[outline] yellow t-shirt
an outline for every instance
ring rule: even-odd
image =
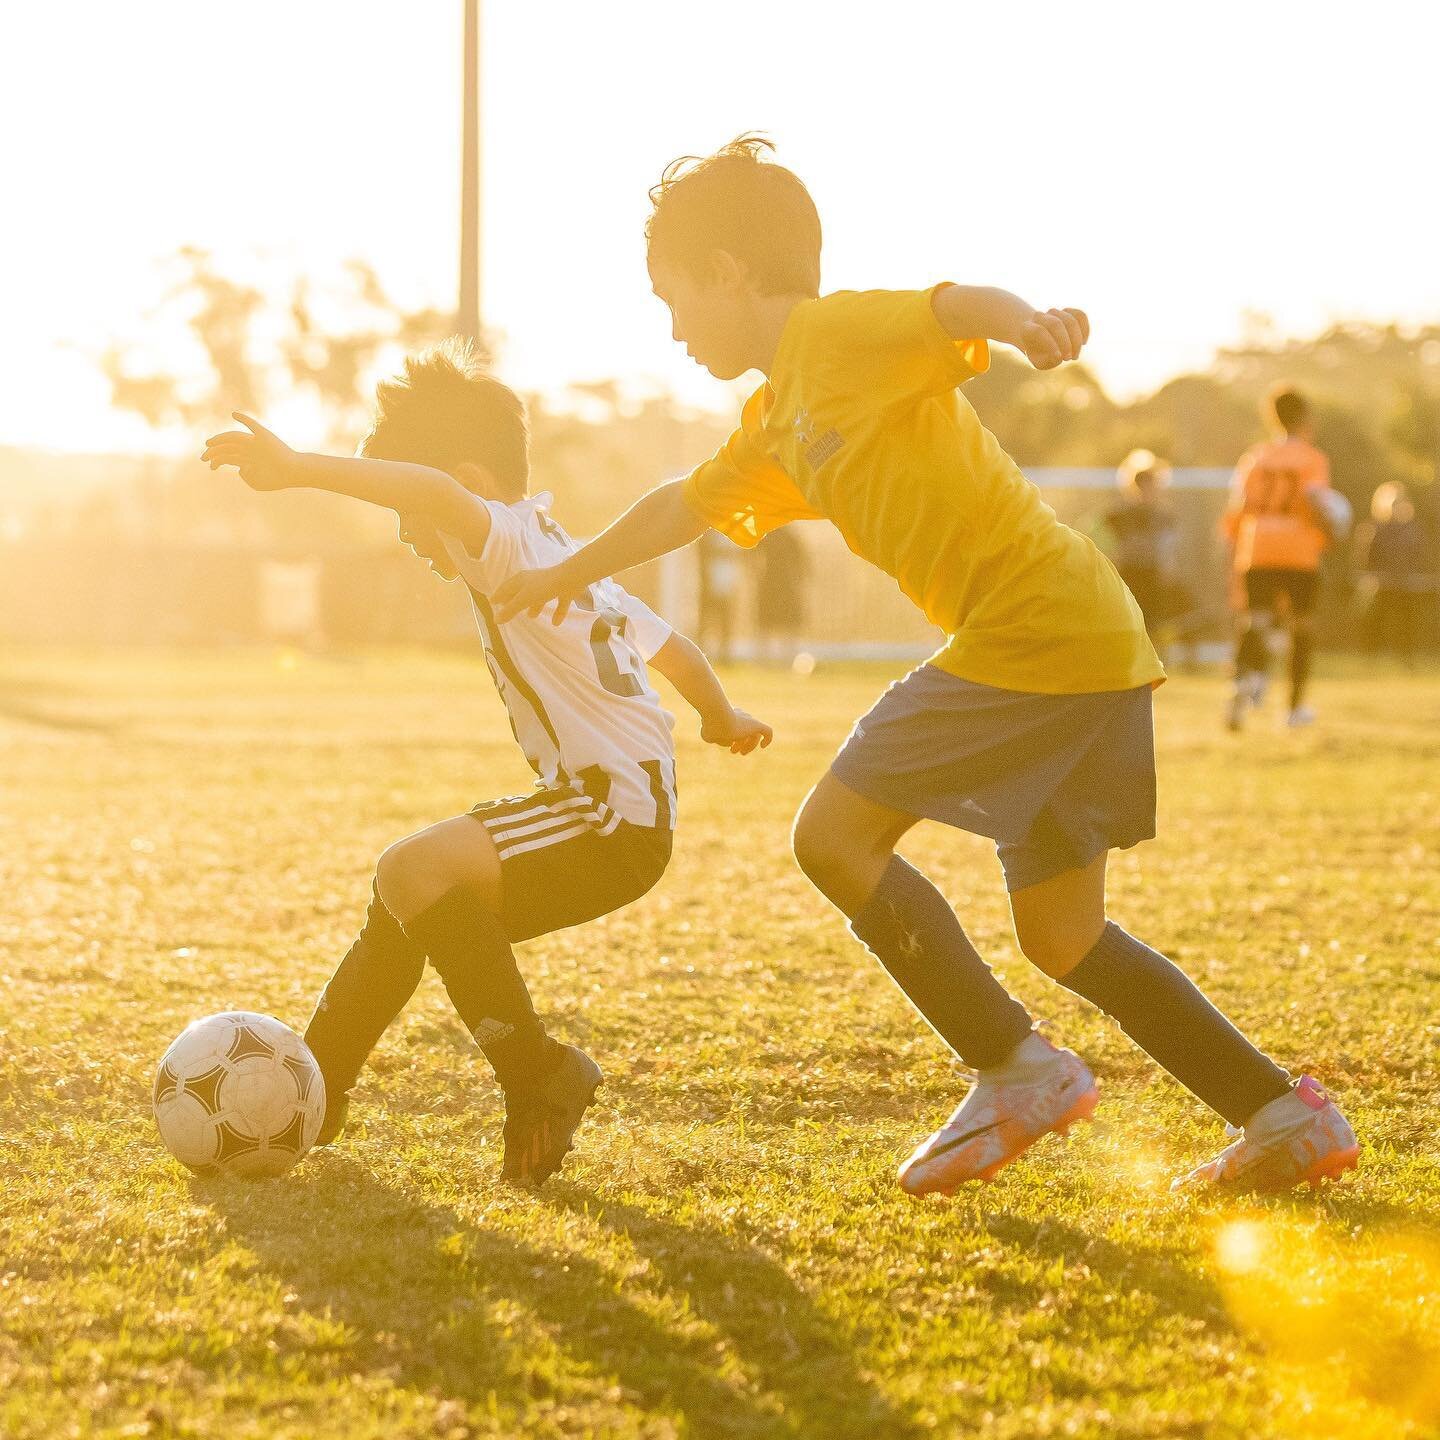
[[[1090,540],[1061,524],[955,388],[990,364],[985,340],[953,342],[933,314],[932,291],[840,292],[798,305],[786,323],[770,379],[744,405],[740,427],[714,457],[687,477],[683,494],[697,515],[741,545],[752,546],[767,532],[795,519],[832,520],[851,550],[884,570],[950,639],[931,662],[973,682],[1032,693],[1091,693],[1161,683],[1165,673],[1145,631],[1139,608],[1113,567]]]

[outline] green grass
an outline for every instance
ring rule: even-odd
[[[610,1076],[564,1175],[533,1196],[498,1185],[498,1098],[432,975],[364,1074],[345,1142],[270,1184],[195,1182],[161,1150],[148,1111],[154,1061],[189,1019],[225,1007],[268,1009],[298,1027],[361,917],[374,857],[393,837],[529,782],[477,662],[407,655],[324,661],[266,654],[48,655],[17,651],[0,658],[0,1427],[4,1437],[183,1435],[226,1437],[729,1436],[1421,1436],[1440,1418],[1440,1157],[1436,1148],[1440,683],[1339,665],[1316,688],[1324,724],[1295,736],[1261,724],[1239,744],[1218,729],[1219,681],[1179,678],[1158,695],[1162,838],[1114,861],[1111,913],[1182,963],[1266,1046],[1335,1086],[1366,1143],[1360,1175],[1325,1193],[1237,1206],[1172,1198],[1165,1183],[1223,1142],[1218,1124],[1096,1015],[1029,969],[1014,949],[995,860],[984,842],[926,826],[906,848],[945,885],[981,950],[1101,1076],[1103,1107],[1067,1146],[1047,1141],[989,1186],[946,1202],[908,1202],[892,1184],[896,1161],[963,1093],[963,1076],[795,870],[786,850],[789,815],[887,675],[878,670],[824,670],[805,681],[749,669],[729,675],[735,695],[777,723],[776,747],[749,762],[702,750],[682,719],[682,818],[675,864],[655,893],[625,913],[524,947],[521,962],[557,1032],[591,1048]]]

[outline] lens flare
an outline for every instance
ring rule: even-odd
[[[1229,1219],[1214,1234],[1213,1253],[1218,1284],[1237,1323],[1257,1338],[1275,1361],[1277,1386],[1300,1412],[1311,1416],[1333,1440],[1368,1440],[1372,1435],[1390,1440],[1427,1433],[1440,1418],[1440,1245],[1430,1233],[1374,1231],[1339,1237],[1313,1222],[1269,1216]]]
[[[1248,1274],[1256,1270],[1264,1259],[1266,1248],[1266,1237],[1263,1223],[1251,1220],[1235,1220],[1224,1225],[1217,1234],[1215,1241],[1215,1259],[1222,1271],[1234,1275]]]

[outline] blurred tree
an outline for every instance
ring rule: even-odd
[[[987,425],[1023,466],[1114,465],[1133,448],[1143,445],[1181,466],[1229,466],[1265,433],[1260,408],[1266,392],[1279,381],[1294,383],[1313,399],[1318,443],[1330,454],[1335,482],[1361,510],[1378,484],[1397,478],[1411,484],[1423,515],[1440,512],[1435,479],[1440,470],[1440,325],[1407,333],[1392,325],[1340,324],[1310,339],[1283,339],[1262,317],[1251,316],[1242,343],[1220,353],[1209,372],[1176,377],[1151,394],[1124,405],[1112,402],[1082,364],[1039,374],[1005,351],[996,351],[990,371],[968,384],[965,391]]]
[[[184,327],[192,341],[187,363],[154,365],[154,347],[117,341],[100,355],[100,366],[110,385],[113,405],[136,412],[155,429],[177,424],[188,429],[225,417],[231,410],[264,410],[282,379],[290,392],[308,392],[320,405],[333,436],[353,435],[370,402],[369,381],[376,364],[387,350],[409,351],[438,339],[453,330],[453,317],[438,310],[405,311],[389,299],[372,268],[358,259],[346,264],[340,284],[319,285],[309,276],[294,280],[284,316],[263,291],[220,270],[207,250],[184,246],[172,259],[179,272],[151,319],[161,331]]]
[[[1039,373],[1018,357],[1000,349],[993,351],[991,369],[966,385],[966,396],[1019,464],[1042,466],[1088,465],[1098,463],[1094,457],[1120,447],[1121,412],[1083,363]]]
[[[348,453],[368,425],[372,376],[385,360],[431,343],[453,330],[453,317],[437,310],[405,311],[388,298],[372,268],[360,261],[349,261],[339,281],[324,284],[303,276],[292,282],[287,302],[277,304],[260,288],[223,271],[205,249],[185,246],[170,262],[178,272],[151,318],[153,336],[182,335],[188,342],[156,363],[157,345],[116,342],[98,358],[116,407],[131,410],[157,430],[174,427],[188,431],[198,452],[205,435],[238,409],[263,414],[280,396],[308,395],[322,415],[329,447]],[[286,551],[305,552],[378,536],[385,522],[333,497],[300,492],[278,496],[261,507],[231,478],[222,481],[188,459],[157,466],[122,494],[95,495],[76,510],[71,527],[85,534],[119,533],[155,541],[276,544]]]
[[[713,452],[731,431],[730,418],[686,410],[667,395],[656,395],[628,404],[611,381],[572,387],[579,404],[563,407],[534,394],[528,398],[532,438],[532,486],[554,493],[558,518],[573,534],[592,534],[656,483],[686,473]]]

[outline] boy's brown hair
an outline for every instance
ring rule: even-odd
[[[821,228],[817,210],[804,184],[793,172],[762,157],[775,148],[767,138],[753,133],[742,135],[708,157],[684,156],[670,163],[649,193],[653,209],[645,228],[648,258],[677,265],[698,276],[712,250],[724,250],[743,263],[763,294],[819,294]]]
[[[1309,413],[1309,405],[1303,395],[1292,386],[1283,383],[1271,389],[1266,400],[1266,412],[1280,428],[1291,434],[1303,424]]]
[[[488,373],[471,341],[457,335],[405,361],[402,375],[377,385],[375,419],[359,450],[364,457],[427,465],[451,473],[466,462],[486,466],[502,489],[494,498],[511,503],[527,495],[529,475],[529,429],[524,403],[515,392]]]

